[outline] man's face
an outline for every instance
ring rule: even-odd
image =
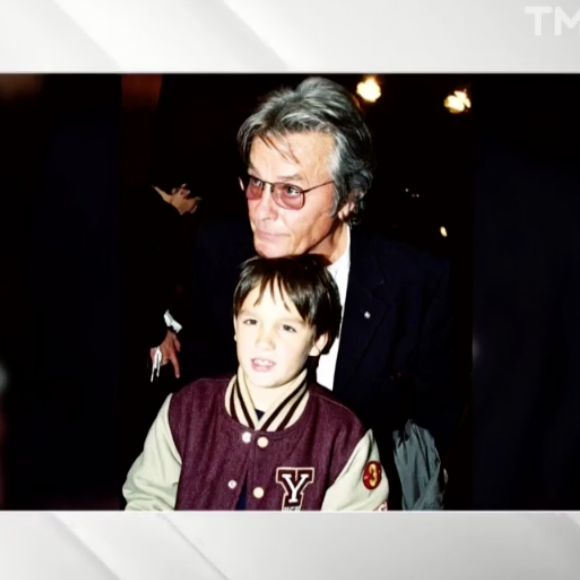
[[[264,188],[261,198],[257,200],[248,200],[248,211],[253,232],[255,249],[261,255],[269,258],[308,253],[319,253],[329,257],[333,250],[331,236],[342,218],[346,217],[349,211],[345,206],[337,216],[331,217],[334,207],[334,184],[330,183],[305,194],[304,206],[299,210],[284,209],[273,201],[269,185]],[[248,172],[253,177],[272,183],[281,182],[307,189],[332,180],[329,169],[334,149],[333,138],[328,134],[312,132],[290,134],[281,138],[271,138],[271,144],[259,138],[254,139],[251,148]]]
[[[245,299],[238,315],[234,318],[235,336],[238,360],[247,379],[252,386],[259,388],[274,388],[284,386],[298,376],[305,366],[309,355],[318,356],[326,344],[327,338],[325,334],[316,341],[313,328],[303,320],[289,297],[281,296],[276,283],[273,295],[270,288],[266,288],[259,303],[259,287],[254,288]]]

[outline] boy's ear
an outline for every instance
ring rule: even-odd
[[[309,353],[309,356],[320,356],[320,355],[326,346],[328,342],[328,334],[323,334],[316,340]]]
[[[237,321],[235,316],[233,317],[234,331],[234,340],[237,341]]]

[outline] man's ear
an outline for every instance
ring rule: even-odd
[[[328,342],[328,333],[323,334],[316,340],[309,353],[309,356],[313,356],[317,357],[322,353]]]
[[[354,210],[355,204],[353,201],[347,201],[339,211],[337,215],[340,220],[345,221],[352,212]]]

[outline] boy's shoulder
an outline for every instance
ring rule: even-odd
[[[225,392],[232,375],[220,377],[199,379],[193,382],[172,394],[169,402],[168,415],[169,426],[178,449],[183,454],[188,441],[193,437],[197,437],[200,431],[204,430],[211,418],[218,416],[220,406],[223,406]]]
[[[317,403],[320,411],[324,416],[326,420],[337,426],[341,426],[357,433],[364,434],[365,428],[362,422],[354,412],[344,404],[330,391],[326,388],[316,383],[314,383],[309,386],[310,391],[310,395]]]
[[[215,377],[198,379],[183,387],[178,391],[172,394],[170,406],[174,409],[178,407],[189,407],[193,402],[202,400],[209,401],[221,396],[225,391],[232,377],[232,374]]]

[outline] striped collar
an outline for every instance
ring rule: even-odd
[[[291,426],[300,418],[306,406],[309,396],[308,382],[306,378],[307,373],[306,369],[292,381],[292,386],[273,403],[260,419],[258,419],[244,376],[240,366],[236,375],[231,380],[226,390],[225,397],[226,410],[230,416],[243,425],[249,428],[270,432],[280,431]]]

